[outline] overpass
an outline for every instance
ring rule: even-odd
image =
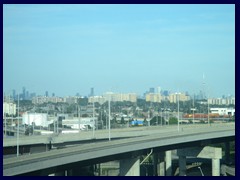
[[[123,162],[127,159],[133,159],[133,164],[135,164],[137,157],[143,154],[147,154],[151,151],[154,153],[162,152],[175,149],[190,147],[198,147],[221,142],[234,141],[235,137],[235,124],[226,123],[222,124],[215,124],[211,126],[206,125],[196,126],[181,126],[181,130],[179,133],[176,126],[166,128],[158,127],[149,127],[129,129],[115,130],[112,132],[113,138],[120,137],[129,137],[127,138],[110,141],[103,141],[72,146],[69,148],[58,149],[40,153],[4,159],[3,162],[3,176],[22,175],[47,175],[51,173],[59,172],[71,169],[74,167],[78,167],[105,162],[113,160],[120,160],[124,165],[129,164],[129,161]],[[66,142],[76,142],[88,139],[87,135],[92,132],[82,133],[81,138],[78,136],[71,139],[67,136],[56,136],[52,143],[55,144],[60,144]],[[99,131],[99,134],[96,133],[96,137],[99,139],[107,137],[107,131]],[[38,143],[48,143],[47,137],[38,138]],[[8,146],[12,143],[5,142],[4,147]],[[31,142],[28,138],[27,145]],[[24,143],[22,140],[22,146]]]

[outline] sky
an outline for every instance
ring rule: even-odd
[[[197,94],[201,89],[211,97],[222,97],[222,95],[235,95],[235,4],[193,5],[151,4],[119,5],[108,4],[90,5],[50,5],[3,4],[3,89],[5,93],[10,93],[14,89],[18,92],[22,92],[22,86],[30,92],[35,92],[40,95],[44,95],[46,91],[57,96],[84,95],[90,94],[90,90],[93,86],[95,95],[101,95],[105,92],[109,91],[125,93],[136,93],[141,95],[152,87],[175,92],[189,92],[189,94]]]

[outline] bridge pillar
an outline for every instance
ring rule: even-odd
[[[159,155],[159,160],[157,168],[158,170],[158,176],[165,176],[165,167],[164,156],[164,152],[160,152]]]
[[[225,163],[228,164],[230,163],[230,142],[225,142]]]
[[[154,153],[153,156],[153,176],[158,176],[158,168],[157,170],[158,164],[158,158],[159,154],[158,153]]]
[[[123,176],[140,176],[140,161],[139,157],[135,157],[137,158],[128,159],[120,160],[120,174],[118,175]]]
[[[206,146],[207,147],[196,147],[192,148],[178,149],[177,152],[178,157],[179,155],[179,167],[181,164],[181,163],[184,164],[184,163],[184,158],[183,160],[181,156],[191,156],[199,158],[203,158],[212,159],[212,176],[220,176],[220,160],[222,157],[222,149],[220,148],[218,148]],[[184,168],[184,165],[183,166],[182,164],[182,168]],[[178,168],[180,169],[181,167],[180,167]],[[183,162],[181,162],[180,161],[183,161]]]
[[[179,156],[179,176],[186,176],[186,156]]]
[[[220,176],[220,159],[216,158],[213,158],[212,161],[212,176]]]
[[[172,176],[172,156],[171,149],[170,151],[166,151],[165,154],[166,169],[166,176]]]

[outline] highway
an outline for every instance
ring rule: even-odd
[[[113,137],[125,137],[130,136],[133,138],[120,139],[111,141],[99,142],[78,145],[73,147],[48,151],[47,152],[28,155],[4,159],[3,162],[3,175],[6,176],[17,175],[35,171],[74,163],[99,159],[104,162],[108,159],[105,157],[115,157],[125,153],[135,152],[153,148],[174,149],[180,148],[183,145],[193,146],[195,142],[206,143],[211,143],[211,140],[218,139],[231,138],[235,138],[235,124],[231,123],[232,124],[215,124],[209,127],[208,125],[194,126],[182,126],[179,133],[176,126],[170,127],[168,129],[160,127],[147,127],[128,129],[130,130],[123,129],[119,129],[112,132]],[[95,134],[99,138],[106,138],[108,133],[103,131]],[[57,143],[66,141],[67,136],[58,136],[59,139],[55,139]],[[88,134],[92,134],[87,131],[86,136],[76,137],[78,141],[86,139]],[[68,142],[70,137],[68,136]]]
[[[28,145],[41,144],[45,144],[49,143],[50,139],[52,144],[56,144],[66,142],[82,141],[86,140],[97,139],[107,139],[108,137],[108,130],[95,130],[95,135],[93,138],[93,134],[91,130],[87,131],[81,131],[78,133],[70,134],[48,135],[44,135],[24,136],[20,136],[19,141],[19,145]],[[149,126],[137,127],[133,127],[118,129],[111,129],[111,137],[112,139],[116,138],[120,138],[135,137],[144,136],[154,134],[159,134],[159,133],[163,134],[168,133],[177,132],[177,127],[176,125],[173,125],[169,126]],[[233,123],[216,123],[209,126],[206,124],[184,125],[180,125],[180,131],[190,131],[203,128],[203,129],[207,128],[220,128],[224,126],[235,126],[235,124]],[[16,146],[16,138],[12,137],[14,138],[4,138],[3,141],[3,147]]]

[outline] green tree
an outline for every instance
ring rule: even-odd
[[[170,126],[172,124],[177,124],[178,123],[178,119],[175,117],[171,117],[169,118],[169,122]]]
[[[121,124],[125,124],[124,117],[121,117]]]

